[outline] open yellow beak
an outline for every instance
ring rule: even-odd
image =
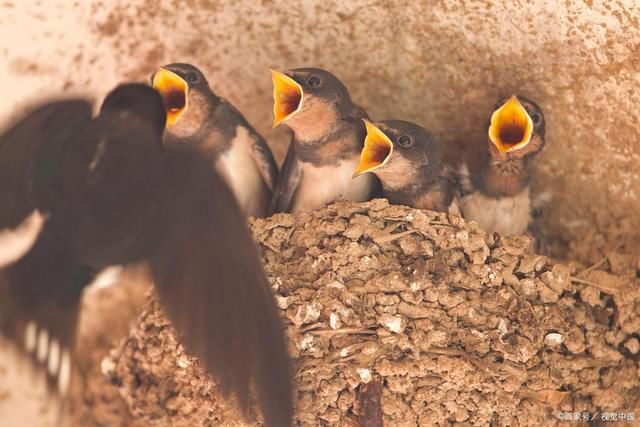
[[[359,164],[353,175],[354,178],[365,173],[374,171],[388,162],[393,152],[393,143],[383,132],[372,123],[367,120],[363,119],[367,132]]]
[[[274,100],[274,120],[273,127],[277,126],[281,123],[300,110],[302,106],[303,94],[302,87],[292,78],[276,70],[270,69],[274,88],[273,94]]]
[[[182,79],[179,75],[165,68],[160,67],[153,76],[152,81],[152,85],[162,96],[167,116],[167,126],[176,122],[187,109],[188,105],[188,99],[189,87],[186,81]]]
[[[531,118],[526,110],[514,95],[492,114],[490,127],[488,132],[489,138],[501,153],[507,153],[525,147],[531,140],[533,129],[533,123]]]

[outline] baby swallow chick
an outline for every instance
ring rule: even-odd
[[[161,93],[167,114],[167,120],[164,138],[165,144],[190,145],[203,150],[232,189],[245,214],[249,216],[261,217],[267,214],[277,174],[277,166],[271,151],[265,141],[246,120],[240,112],[226,100],[216,95],[211,89],[203,73],[193,65],[181,63],[174,63],[159,68],[152,76],[152,86]]]
[[[69,389],[78,310],[83,289],[105,268],[146,260],[150,267],[158,297],[181,342],[217,377],[223,389],[234,393],[245,409],[250,399],[250,384],[254,383],[268,426],[290,426],[292,410],[289,362],[280,321],[256,247],[233,194],[202,151],[190,145],[162,144],[166,115],[161,96],[146,84],[125,84],[108,94],[97,117],[92,117],[92,104],[82,99],[47,103],[34,109],[0,136],[0,239],[0,247],[0,331],[28,353],[48,374],[49,384],[63,395]]]
[[[461,189],[460,206],[463,217],[476,222],[487,232],[498,232],[504,235],[516,235],[525,233],[531,225],[533,212],[546,196],[532,199],[530,190],[531,172],[531,162],[545,145],[545,119],[541,108],[531,100],[515,95],[498,103],[497,109],[493,112],[488,130],[488,147],[472,164],[472,170],[465,164],[461,167],[460,184]]]
[[[363,118],[367,118],[365,111],[353,103],[347,89],[340,80],[327,71],[316,68],[300,68],[282,72],[271,70],[274,89],[274,126],[283,124],[292,130],[293,136],[276,187],[272,204],[272,212],[296,212],[313,210],[338,200],[365,201],[370,199],[379,184],[371,173],[352,180],[352,173],[358,164],[365,133]]]
[[[391,120],[372,123],[365,119],[366,136],[359,164],[353,176],[357,177],[368,172],[375,174],[381,182],[384,196],[393,204],[400,204],[416,208],[440,211],[447,211],[458,214],[459,212],[451,181],[443,176],[442,155],[441,146],[427,130],[413,123],[399,120]]]

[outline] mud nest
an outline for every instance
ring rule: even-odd
[[[560,412],[640,412],[640,285],[635,266],[616,275],[593,268],[582,272],[529,252],[530,242],[526,237],[507,238],[487,233],[455,216],[388,205],[383,199],[363,204],[337,204],[312,213],[295,215],[283,214],[251,223],[284,321],[295,366],[296,423],[302,425],[426,425],[460,423],[476,425],[539,425],[557,421]],[[214,379],[208,379],[196,360],[185,354],[152,294],[147,306],[127,338],[102,362],[102,370],[116,385],[134,417],[149,425],[237,425],[241,417],[232,401],[222,399]],[[244,421],[249,425],[260,424],[260,415],[253,412]]]

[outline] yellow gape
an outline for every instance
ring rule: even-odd
[[[353,176],[354,178],[364,173],[373,171],[386,164],[389,160],[393,151],[393,144],[389,138],[378,128],[372,123],[364,119],[367,132],[359,164]]]
[[[514,95],[499,108],[493,112],[489,129],[488,134],[491,141],[501,153],[505,153],[517,150],[526,146],[531,140],[533,129],[533,123],[531,117],[519,101],[515,95]]]
[[[167,127],[175,123],[188,108],[188,101],[189,87],[186,81],[177,74],[165,68],[160,67],[153,76],[152,81],[153,88],[161,94],[167,115]]]
[[[274,100],[274,120],[273,127],[277,126],[284,121],[297,112],[302,108],[303,96],[303,91],[301,86],[292,78],[276,70],[270,69],[274,88],[273,94]]]

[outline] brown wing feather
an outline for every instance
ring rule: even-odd
[[[155,254],[150,257],[152,271],[163,307],[179,333],[186,348],[196,354],[219,381],[224,390],[233,392],[244,407],[248,404],[250,378],[255,382],[264,416],[268,426],[290,426],[292,413],[292,395],[290,377],[290,363],[286,350],[281,324],[255,244],[231,191],[205,160],[194,153],[176,150],[171,152],[167,175],[167,198],[164,208],[166,224],[161,230],[166,233]]]
[[[47,184],[47,174],[51,171],[46,169],[35,171],[36,158],[44,151],[48,155],[54,155],[57,148],[64,146],[66,142],[79,127],[91,120],[91,105],[82,99],[48,103],[33,110],[0,136],[0,228],[13,228],[20,224],[36,207],[36,197],[33,193],[35,181],[39,180],[43,185]],[[49,163],[54,163],[51,157]]]
[[[270,208],[270,214],[278,212],[290,212],[293,203],[293,199],[302,178],[302,172],[299,159],[295,151],[295,146],[293,141],[291,141],[286,156],[276,183]]]
[[[252,138],[254,141],[252,148],[252,154],[258,168],[265,183],[271,192],[273,192],[276,182],[278,174],[278,168],[275,159],[271,150],[264,139],[258,133],[252,133]]]

